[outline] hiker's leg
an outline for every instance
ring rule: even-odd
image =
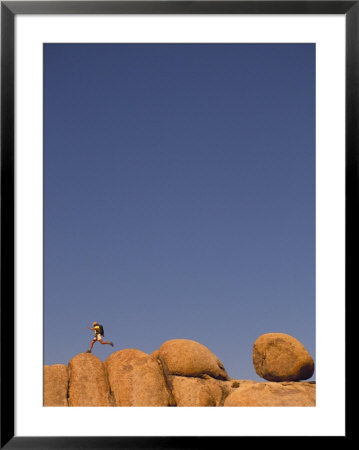
[[[96,341],[96,339],[93,339],[91,342],[89,350],[91,351],[93,346]]]
[[[114,346],[113,342],[108,342],[101,340],[100,339],[101,344],[107,344],[112,346],[113,347]]]

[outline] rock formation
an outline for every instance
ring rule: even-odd
[[[314,362],[304,346],[291,336],[280,333],[269,333],[259,337],[253,347],[253,363],[257,374],[270,382],[255,382],[251,380],[231,379],[220,360],[205,346],[195,341],[184,339],[177,339],[166,341],[150,355],[137,349],[125,349],[112,353],[104,363],[93,354],[81,353],[70,360],[68,366],[59,364],[44,367],[44,406],[182,406],[186,407],[199,406],[223,407],[230,406],[315,406],[316,382],[298,382],[312,376],[314,369]]]
[[[167,387],[164,375],[159,365],[153,357],[137,349],[124,349],[111,354],[106,360],[105,365],[108,373],[111,390],[114,396],[115,402],[115,406],[168,406],[171,402],[171,394]]]
[[[169,375],[187,376],[200,378],[207,375],[216,379],[225,380],[230,379],[221,362],[207,347],[193,340],[181,339],[175,339],[166,342],[161,346],[159,350],[153,353],[153,356],[159,359]]]
[[[229,395],[224,402],[224,406],[305,406],[316,406],[315,384],[310,382],[287,382],[283,383],[269,382],[253,382],[251,383],[245,383]]]
[[[107,375],[104,364],[101,360],[92,354],[86,353],[81,353],[73,358],[69,363],[69,406],[113,406],[114,404],[113,399],[110,394],[110,389]]]
[[[232,391],[231,386],[231,382],[218,380],[214,379],[210,377],[206,378],[172,376],[170,375],[172,390],[175,400],[176,406],[223,406],[224,401],[227,396]]]
[[[51,366],[47,365],[44,366],[44,380],[43,385],[44,405],[49,406],[68,406],[68,386],[69,382],[68,367],[62,364],[55,364]]]
[[[311,356],[303,345],[298,340],[291,336],[283,333],[268,333],[260,336],[255,342],[253,346],[253,363],[256,373],[261,377],[269,381],[296,381],[309,379],[314,374],[314,363]]]

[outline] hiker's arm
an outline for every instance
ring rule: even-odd
[[[93,330],[94,330],[96,329],[88,326],[88,329]]]

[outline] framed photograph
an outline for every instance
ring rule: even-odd
[[[217,441],[248,437],[346,437],[346,304],[355,296],[358,208],[359,12],[358,1],[44,1],[1,1],[1,448],[200,448]]]

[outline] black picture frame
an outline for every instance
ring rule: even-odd
[[[14,340],[9,338],[9,324],[14,324],[14,165],[14,50],[14,17],[19,14],[302,14],[335,14],[345,15],[346,23],[346,187],[345,214],[345,286],[346,292],[345,301],[346,307],[358,297],[356,259],[358,252],[358,238],[359,222],[358,218],[359,182],[358,178],[359,150],[359,1],[324,0],[310,1],[255,1],[166,1],[149,1],[1,1],[1,8],[1,436],[0,447],[8,449],[62,449],[89,448],[93,449],[138,448],[201,448],[210,445],[232,445],[236,437],[88,437],[19,437],[14,434],[15,413],[14,396]],[[344,437],[348,437],[348,425]]]

